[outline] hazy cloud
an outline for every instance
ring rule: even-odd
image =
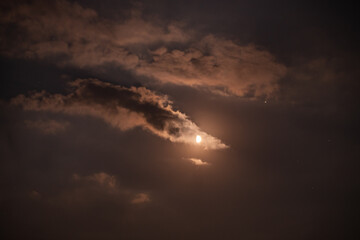
[[[277,88],[277,81],[285,75],[286,67],[278,62],[268,51],[259,49],[256,45],[243,45],[234,41],[221,38],[214,35],[200,34],[195,35],[193,30],[186,29],[179,23],[165,23],[143,19],[140,12],[136,11],[127,18],[119,21],[100,18],[96,11],[83,7],[76,3],[71,3],[64,1],[57,1],[50,4],[21,5],[3,14],[0,21],[7,27],[18,26],[17,30],[12,30],[18,34],[10,41],[1,41],[1,53],[12,57],[50,59],[61,65],[72,65],[83,68],[103,65],[107,63],[115,63],[127,70],[139,75],[144,75],[162,83],[169,83],[194,87],[204,87],[217,94],[255,97],[271,95]],[[6,34],[4,29],[2,35]]]
[[[33,189],[30,193],[29,191],[29,197],[34,200],[36,200],[41,199],[41,195],[38,191],[34,190]]]
[[[136,88],[136,87],[127,88],[107,83],[94,79],[79,79],[70,83],[73,91],[67,95],[55,94],[50,94],[44,91],[31,94],[30,96],[20,95],[10,100],[13,104],[22,106],[26,110],[56,112],[73,115],[90,115],[101,119],[113,126],[121,130],[127,130],[136,127],[141,127],[151,132],[156,135],[174,142],[179,142],[191,144],[196,144],[195,139],[198,134],[202,137],[202,142],[197,144],[207,149],[220,149],[228,147],[218,139],[204,132],[182,112],[173,109],[172,102],[168,100],[167,96],[157,94],[143,87]]]
[[[44,120],[40,119],[40,120],[33,121],[31,120],[27,120],[25,121],[25,125],[29,128],[37,129],[41,131],[42,133],[46,134],[53,135],[65,130],[68,127],[69,123],[64,121],[60,121],[49,119],[51,120]]]
[[[148,195],[129,188],[124,186],[118,182],[116,176],[109,174],[105,172],[98,172],[90,175],[85,175],[73,174],[70,181],[72,185],[71,189],[67,191],[61,192],[57,195],[53,197],[52,201],[57,202],[63,202],[69,204],[79,203],[84,202],[96,202],[111,196],[114,201],[121,201],[118,203],[126,204],[141,203],[151,201]]]
[[[202,160],[198,158],[186,158],[193,163],[194,165],[201,166],[205,166],[210,164],[206,162],[205,162]]]
[[[91,175],[85,176],[81,176],[77,174],[73,174],[72,180],[76,182],[81,182],[84,184],[82,188],[87,189],[87,192],[96,191],[96,188],[99,187],[109,194],[115,195],[120,198],[127,199],[129,203],[136,204],[142,203],[151,201],[149,195],[145,193],[135,193],[135,191],[127,188],[118,183],[116,177],[107,173],[103,172],[99,172]]]
[[[277,86],[277,80],[286,74],[286,67],[276,62],[273,56],[267,51],[258,49],[253,45],[248,45],[242,46],[230,40],[222,39],[210,35],[205,37],[199,42],[193,43],[187,50],[169,50],[162,48],[152,52],[153,58],[151,62],[147,62],[141,61],[140,65],[137,69],[137,73],[151,76],[165,83],[169,82],[174,84],[191,86],[196,87],[210,87],[213,92],[223,94],[231,94],[239,96],[267,96],[273,93]]]
[[[144,193],[140,193],[138,194],[132,199],[131,203],[136,204],[138,204],[148,202],[150,201],[150,199],[148,195],[149,194]]]
[[[116,22],[109,20],[99,18],[97,12],[91,9],[83,7],[76,3],[72,3],[65,1],[57,1],[53,3],[36,2],[32,4],[24,4],[2,14],[1,23],[7,26],[15,24],[24,37],[16,41],[16,37],[12,41],[6,42],[2,41],[1,50],[4,55],[31,58],[52,58],[57,57],[58,64],[72,64],[81,67],[99,65],[109,62],[114,62],[128,68],[132,68],[138,63],[139,57],[130,51],[130,46],[134,45],[145,45],[163,42],[181,42],[187,39],[187,35],[183,32],[174,24],[159,26],[145,20],[138,14],[133,14],[128,18],[122,21]],[[6,31],[6,27],[4,27],[2,34]]]
[[[73,180],[77,181],[82,180],[95,183],[100,185],[101,186],[111,189],[115,189],[117,186],[116,177],[103,172],[99,172],[89,176],[83,177],[77,174],[73,174]]]

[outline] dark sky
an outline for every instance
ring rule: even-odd
[[[281,240],[356,239],[360,211],[356,194],[360,187],[359,95],[360,87],[358,14],[354,4],[304,1],[85,1],[16,1],[1,3],[0,22],[0,51],[1,73],[0,108],[0,239],[212,239]],[[200,143],[195,142],[198,135],[203,139]]]

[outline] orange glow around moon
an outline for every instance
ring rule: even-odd
[[[197,135],[196,138],[196,143],[200,143],[202,140],[201,136]]]

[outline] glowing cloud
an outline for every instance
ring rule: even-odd
[[[150,200],[149,196],[145,193],[141,193],[137,194],[132,200],[131,203],[135,204],[146,203],[144,202],[149,202]]]
[[[200,159],[196,158],[186,158],[193,163],[194,165],[201,166],[205,166],[210,164],[206,162],[205,162]]]
[[[255,97],[269,96],[277,90],[277,81],[286,74],[287,68],[282,64],[277,62],[275,58],[271,53],[252,44],[241,44],[236,41],[219,37],[211,34],[207,35],[193,34],[194,30],[181,28],[182,23],[159,23],[158,21],[144,20],[138,10],[136,14],[131,14],[122,21],[115,21],[101,18],[95,10],[83,7],[78,4],[65,1],[57,1],[49,4],[22,4],[8,11],[0,17],[0,23],[14,30],[18,36],[23,36],[18,41],[0,42],[0,54],[12,57],[44,59],[52,61],[61,66],[69,65],[84,68],[103,66],[110,63],[115,64],[132,73],[149,77],[159,83],[169,83],[207,89],[216,94]]]
[[[183,113],[172,108],[172,102],[168,100],[167,96],[157,94],[143,87],[134,87],[128,88],[99,81],[95,79],[79,79],[70,83],[73,91],[67,95],[45,93],[45,91],[34,93],[30,96],[20,95],[11,100],[13,104],[22,106],[25,110],[57,112],[72,115],[88,115],[99,118],[110,124],[110,125],[123,131],[136,127],[141,127],[156,135],[174,142],[192,144],[196,144],[206,149],[221,149],[229,147],[218,139],[203,131]],[[198,143],[193,142],[196,136],[201,136],[202,141]]]

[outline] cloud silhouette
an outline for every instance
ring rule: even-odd
[[[150,90],[143,87],[132,87],[128,88],[103,82],[96,79],[79,79],[70,83],[72,90],[68,95],[57,94],[50,94],[44,91],[31,94],[29,96],[19,95],[11,100],[12,104],[19,105],[26,110],[55,112],[73,115],[88,115],[100,118],[114,127],[124,131],[136,127],[141,127],[156,135],[174,142],[178,142],[199,145],[206,149],[221,149],[229,147],[218,139],[210,135],[203,131],[183,113],[173,109],[172,104],[166,95],[160,95]],[[198,144],[194,141],[197,135],[202,136],[202,142]]]

